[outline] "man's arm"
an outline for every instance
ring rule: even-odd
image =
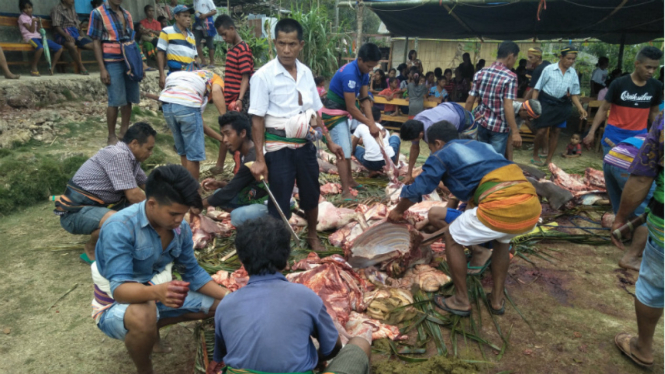
[[[420,150],[420,141],[414,141],[411,145],[409,155],[408,170],[406,178],[404,181],[404,184],[409,184],[413,183],[414,179],[412,175],[413,175],[413,169],[417,160],[419,156]]]
[[[217,109],[220,115],[220,116],[225,114],[227,110],[223,93],[223,89],[219,85],[213,84],[212,89],[212,95],[213,103]]]
[[[214,298],[212,299],[220,300],[224,298],[230,291],[214,282],[212,279],[196,291],[205,295]]]
[[[534,89],[530,90],[532,91],[531,99],[538,100],[539,92],[540,92],[539,90],[534,88]]]
[[[655,179],[656,178],[631,174],[624,187],[618,211],[611,229],[612,232],[626,224],[631,214],[633,214],[635,210],[645,199]],[[612,235],[612,240],[619,248],[623,248],[623,244],[616,240]]]
[[[252,118],[252,139],[255,145],[256,151],[256,160],[251,167],[251,171],[257,181],[259,181],[263,178],[268,179],[268,170],[265,162],[265,158],[263,152],[265,133],[265,120],[263,116],[253,115]]]
[[[93,42],[93,51],[100,70],[100,79],[103,84],[107,85],[111,84],[110,76],[105,66],[103,59],[101,41],[96,39]]]
[[[371,129],[376,127],[373,120],[372,121],[362,113],[360,109],[356,107],[355,102],[356,104],[356,97],[354,92],[344,92],[344,98],[347,110],[352,117],[357,120],[367,125]]]
[[[249,168],[244,165],[243,164],[230,182],[225,186],[206,199],[209,205],[217,207],[223,207],[229,203],[240,191],[255,180]]]
[[[354,135],[352,135],[352,155],[355,154],[356,148],[358,146],[359,142],[359,138]]]
[[[240,87],[239,94],[237,101],[240,101],[239,105],[237,106],[238,110],[242,110],[242,100],[244,97],[248,89],[249,85],[249,73],[244,73],[246,74],[242,74],[241,83]]]
[[[473,110],[473,106],[475,101],[477,100],[476,96],[472,96],[470,93],[465,103],[465,109],[470,112],[471,111]]]
[[[67,42],[72,42],[74,41],[73,37],[68,34],[62,27],[58,26],[54,27],[53,27],[57,33],[64,37]]]
[[[514,147],[521,147],[522,139],[517,126],[515,119],[515,115],[513,105],[513,99],[504,98],[503,102],[504,108],[504,113],[508,124],[512,132],[512,139]]]
[[[162,50],[158,50],[157,53],[157,58],[159,74],[159,85],[160,89],[163,89],[165,85],[165,78],[166,78],[164,70],[165,62],[166,58],[165,54],[167,54]]]
[[[579,95],[572,95],[572,100],[578,111],[580,115],[580,119],[586,119],[587,117],[587,113],[585,109],[583,107],[579,99]]]
[[[136,188],[129,189],[124,191],[125,196],[130,203],[133,204],[141,202],[145,200],[146,198],[144,191],[139,187],[134,187]]]
[[[601,124],[605,122],[607,118],[607,114],[611,107],[611,103],[607,101],[603,101],[603,102],[596,113],[594,117],[593,123],[587,135],[583,140],[584,144],[589,145],[593,144],[595,137],[595,133]]]
[[[343,347],[341,339],[341,337],[338,337],[338,338],[333,349],[331,353],[327,355],[323,355],[320,348],[317,353],[318,353],[319,362],[324,362],[329,360],[337,356],[337,355],[342,348]]]

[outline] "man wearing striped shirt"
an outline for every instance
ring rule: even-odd
[[[215,19],[215,27],[218,33],[229,46],[225,68],[225,80],[226,86],[224,93],[227,106],[229,110],[247,113],[249,106],[249,82],[254,70],[254,62],[252,53],[250,48],[242,39],[238,33],[234,23],[231,17],[227,15],[221,15]]]
[[[198,55],[196,47],[194,34],[190,31],[191,21],[191,15],[195,11],[183,5],[178,5],[173,10],[175,17],[175,24],[163,29],[160,35],[157,47],[158,52],[157,57],[160,76],[159,82],[160,88],[164,89],[166,78],[164,68],[167,63],[170,72],[186,70],[192,70]]]

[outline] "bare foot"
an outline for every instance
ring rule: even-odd
[[[20,77],[20,75],[16,75],[11,73],[4,75],[6,79],[19,79]]]
[[[118,140],[118,137],[114,135],[113,136],[109,136],[107,139],[107,145],[113,145],[117,144]]]
[[[153,347],[153,353],[160,354],[170,353],[174,350],[170,346],[166,344],[160,339],[155,344]]]
[[[86,254],[91,261],[95,261],[95,244],[91,243],[91,241],[89,241],[85,244],[84,249],[84,250]]]
[[[481,269],[487,262],[490,258],[492,254],[492,250],[479,246],[472,246],[471,251],[472,249],[472,256],[469,263],[469,267],[472,269],[467,269],[467,274],[471,274],[471,275],[480,273]]]
[[[619,266],[625,269],[638,271],[640,270],[641,260],[640,258],[629,255],[627,251],[618,263]]]
[[[307,239],[307,241],[311,249],[317,252],[320,252],[328,250],[324,247],[316,234],[312,235],[308,234]]]
[[[351,194],[351,193],[347,191],[347,192],[342,193],[342,197],[345,201],[347,199],[352,200],[356,200],[356,197]]]
[[[381,175],[382,173],[379,171],[370,171],[368,177],[371,178],[375,178]]]

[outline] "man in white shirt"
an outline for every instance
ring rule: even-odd
[[[201,66],[206,66],[202,45],[204,40],[208,49],[209,61],[210,61],[209,68],[214,68],[215,48],[214,41],[214,37],[217,33],[214,24],[213,16],[217,14],[216,7],[212,0],[194,0],[193,5],[195,12],[196,20],[194,28],[194,33],[198,55],[201,59]]]
[[[352,145],[353,153],[357,160],[366,168],[370,171],[369,177],[373,177],[377,176],[386,164],[385,160],[378,142],[371,134],[368,126],[362,123],[357,126],[352,137]],[[379,128],[383,143],[383,148],[390,159],[396,164],[398,160],[401,142],[398,135],[392,135],[377,122],[376,125]],[[381,114],[379,108],[373,107],[372,112],[375,121],[380,120]],[[358,145],[362,139],[363,146]]]
[[[323,107],[319,97],[311,70],[296,59],[304,45],[302,26],[294,19],[282,19],[275,26],[276,37],[274,41],[278,57],[269,62],[256,72],[251,78],[250,105],[248,112],[252,117],[252,136],[256,149],[263,149],[265,143],[266,153],[257,152],[256,161],[250,169],[257,180],[267,179],[271,190],[284,215],[290,218],[290,201],[294,185],[297,180],[300,199],[300,207],[305,211],[308,227],[307,240],[312,250],[326,250],[318,239],[315,229],[318,217],[318,202],[320,194],[318,178],[318,163],[316,159],[316,146],[305,138],[309,126],[318,127],[324,132],[329,149],[339,158],[343,158],[343,150],[332,141],[316,112]],[[280,217],[277,209],[271,200],[269,204],[269,213],[276,218]]]

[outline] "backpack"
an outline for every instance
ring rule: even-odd
[[[144,77],[144,73],[142,55],[140,49],[135,41],[131,41],[129,42],[121,42],[121,48],[124,59],[128,69],[127,74],[132,81],[141,82]]]

